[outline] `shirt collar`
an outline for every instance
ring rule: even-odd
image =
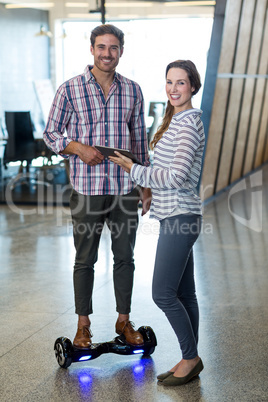
[[[92,67],[93,69],[93,65],[87,65],[84,71],[85,78],[87,82],[94,80],[95,80],[95,79],[92,73],[91,72]],[[122,81],[121,75],[116,72],[115,71],[114,81],[119,81],[123,82]]]

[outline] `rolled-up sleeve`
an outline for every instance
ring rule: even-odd
[[[49,115],[47,123],[44,131],[43,136],[44,141],[49,148],[54,152],[64,157],[69,157],[60,153],[67,147],[67,146],[72,140],[65,135],[65,130],[68,123],[73,112],[73,110],[69,101],[66,94],[65,85],[63,84],[57,91],[52,104]]]

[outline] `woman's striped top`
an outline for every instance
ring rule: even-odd
[[[200,176],[205,142],[205,138],[203,124],[200,117],[203,111],[196,109],[189,109],[174,115],[172,119],[169,127],[157,144],[154,151],[154,162],[152,167],[146,167],[135,164],[132,166],[130,174],[132,180],[141,186],[152,189],[152,202],[150,212],[150,217],[161,220],[167,217],[174,212],[178,208],[186,213],[202,214],[202,207],[201,200],[196,191]]]

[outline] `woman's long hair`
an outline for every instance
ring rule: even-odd
[[[199,90],[201,86],[200,77],[195,65],[192,61],[188,60],[178,60],[168,64],[166,71],[165,77],[167,77],[168,71],[172,68],[180,68],[186,71],[191,85],[194,89],[192,95],[195,95]],[[167,131],[174,113],[174,108],[171,104],[169,100],[168,100],[164,116],[162,122],[154,136],[150,144],[151,149],[155,149],[154,148],[163,135],[165,131]]]

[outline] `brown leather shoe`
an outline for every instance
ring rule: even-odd
[[[75,347],[80,349],[89,348],[91,345],[91,339],[93,336],[93,335],[90,329],[90,326],[83,326],[82,328],[78,328],[77,331],[76,335],[74,339],[73,344]]]
[[[129,344],[134,346],[139,345],[143,345],[144,341],[142,336],[139,332],[134,329],[134,325],[131,321],[127,320],[120,322],[117,319],[115,330],[116,328],[116,333],[120,335],[122,334],[125,336],[126,340]]]

